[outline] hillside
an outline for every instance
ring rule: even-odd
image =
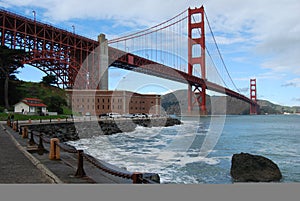
[[[242,101],[231,97],[225,96],[207,96],[207,108],[208,114],[226,114],[230,115],[245,114],[249,114],[250,109],[248,104]],[[162,106],[168,114],[186,114],[188,106],[187,105],[187,90],[179,90],[172,93],[167,94],[162,96],[161,102]],[[260,105],[260,114],[281,114],[285,112],[292,113],[300,111],[300,107],[290,107],[277,105],[265,100],[258,100],[258,104]]]
[[[63,113],[63,108],[66,104],[66,98],[64,90],[57,87],[47,85],[40,83],[29,82],[21,81],[10,81],[9,86],[9,103],[11,107],[11,110],[13,110],[13,105],[25,98],[38,98],[42,100],[49,107],[47,107],[49,111],[54,112]],[[3,107],[4,105],[4,101],[2,98],[0,101],[0,107],[4,108]],[[3,86],[0,90],[0,93],[3,98]]]
[[[283,106],[276,104],[274,104],[268,101],[264,100],[259,100],[258,102],[261,107],[260,111],[261,111],[262,114],[266,114],[266,113],[270,114],[274,114],[291,113],[299,113],[300,111],[300,106],[291,107],[287,106]]]
[[[9,90],[9,99],[12,111],[13,105],[17,103],[24,98],[29,97],[42,99],[44,103],[48,106],[49,111],[67,114],[71,114],[71,110],[66,107],[66,96],[64,90],[57,87],[46,85],[41,83],[37,83],[20,81],[10,81]],[[207,96],[207,108],[208,114],[226,114],[230,115],[245,114],[249,114],[249,104],[237,99],[231,97],[223,96]],[[180,90],[161,96],[161,104],[165,111],[169,114],[186,114],[188,106],[187,105],[187,90]],[[265,100],[258,100],[258,104],[260,105],[260,114],[276,114],[291,113],[300,112],[300,107],[290,107],[278,105]],[[0,113],[3,109],[4,102],[3,98],[0,101]],[[3,87],[0,87],[0,94],[2,98],[3,96]]]

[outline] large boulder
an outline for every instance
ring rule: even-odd
[[[234,154],[232,158],[231,172],[230,173],[235,182],[277,182],[281,180],[282,179],[282,175],[278,167],[274,162],[267,158],[262,156],[247,154],[249,153],[243,153],[239,154]]]

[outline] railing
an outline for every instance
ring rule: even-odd
[[[83,150],[78,150],[74,147],[66,144],[67,143],[61,143],[58,138],[51,138],[46,137],[44,133],[31,130],[28,129],[28,126],[24,125],[20,126],[18,121],[12,123],[9,119],[6,124],[11,127],[15,131],[22,135],[22,138],[27,139],[29,138],[28,143],[29,146],[36,146],[36,152],[40,155],[42,155],[49,152],[49,160],[60,160],[60,152],[61,150],[68,153],[77,154],[77,168],[76,172],[73,176],[80,177],[85,177],[86,175],[84,168],[84,158],[88,162],[93,165],[100,170],[108,174],[118,177],[126,179],[132,180],[132,183],[137,184],[158,184],[158,182],[153,181],[150,179],[146,178],[146,174],[150,174],[158,176],[157,174],[148,173],[144,173],[124,171],[117,170],[102,162],[90,155],[83,152]],[[50,151],[46,150],[44,146],[44,142],[50,144]],[[35,138],[38,138],[38,143],[36,143]]]

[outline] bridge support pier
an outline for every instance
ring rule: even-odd
[[[108,42],[104,34],[100,34],[98,37],[98,40],[100,44],[100,50],[99,65],[99,78],[100,78],[99,82],[100,82],[98,87],[99,87],[100,90],[108,90],[108,68],[109,64],[108,57]]]

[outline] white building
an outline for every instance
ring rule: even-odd
[[[45,105],[42,101],[42,100],[35,98],[25,98],[20,102],[14,105],[14,111],[15,113],[32,114],[40,115],[42,114],[46,114],[47,110],[47,105]]]

